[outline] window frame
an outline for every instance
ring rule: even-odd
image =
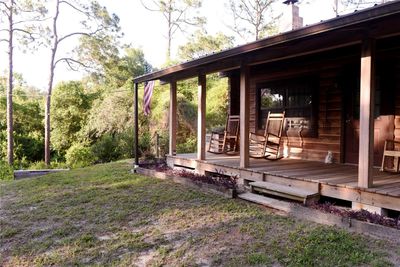
[[[317,137],[318,133],[318,104],[319,100],[318,93],[318,84],[319,80],[317,76],[303,76],[294,78],[282,79],[271,81],[261,82],[256,84],[256,131],[260,133],[264,131],[263,127],[265,122],[263,124],[263,118],[265,118],[269,111],[274,112],[279,112],[286,111],[284,129],[285,134],[289,127],[296,128],[303,127],[302,134],[303,137]],[[284,91],[283,96],[283,107],[275,108],[262,108],[261,103],[261,89],[273,88]],[[306,88],[310,90],[312,101],[310,106],[289,106],[289,91],[296,87],[299,88]],[[306,115],[295,117],[290,115],[290,110],[300,110],[309,109],[310,116],[304,116]],[[300,83],[301,87],[298,87]]]

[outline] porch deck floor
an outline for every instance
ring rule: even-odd
[[[283,159],[275,161],[271,161],[264,159],[255,159],[251,158],[248,170],[288,178],[338,186],[349,188],[358,188],[357,182],[358,170],[357,166],[341,164],[327,164],[320,162],[292,159]],[[400,197],[400,174],[385,172],[381,172],[378,168],[374,168],[373,173],[373,187],[362,190],[396,197]],[[218,154],[207,153],[205,162],[211,164],[218,166],[234,168],[239,168],[239,155],[234,156]],[[176,158],[196,159],[196,153],[189,154],[178,154]]]

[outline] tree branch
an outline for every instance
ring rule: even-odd
[[[87,16],[87,17],[91,17],[89,12],[85,11],[86,10],[81,10],[81,9],[72,4],[67,1],[66,1],[63,0],[59,2],[60,4],[63,3],[69,6],[79,12]]]
[[[89,36],[89,37],[94,35],[98,32],[102,30],[102,28],[98,28],[97,30],[96,28],[96,31],[90,33],[86,32],[76,32],[68,34],[60,38],[59,37],[58,43],[59,43],[64,40],[71,37],[76,35]]]
[[[54,66],[55,68],[58,63],[63,62],[67,63],[67,64],[71,70],[76,71],[78,71],[78,69],[74,68],[71,64],[71,63],[75,63],[84,67],[84,68],[88,68],[88,66],[81,62],[72,58],[63,57],[65,58],[61,58],[56,61],[55,60]]]

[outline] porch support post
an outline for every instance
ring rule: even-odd
[[[174,156],[172,155],[176,155],[176,139],[177,119],[177,85],[176,81],[172,81],[170,84],[170,98],[169,119],[169,155]]]
[[[240,71],[240,167],[245,168],[249,166],[249,122],[250,104],[249,97],[250,99],[249,92],[249,67],[246,65],[242,65]]]
[[[206,119],[205,121],[206,113],[206,75],[202,74],[201,73],[198,77],[198,115],[197,138],[197,159],[200,160],[204,160],[205,158],[205,148],[206,144],[205,140],[206,134],[206,125],[205,127]]]
[[[139,154],[138,145],[139,147],[138,134],[139,129],[138,122],[138,83],[135,83],[134,86],[134,142],[135,146],[134,151],[134,162],[135,166],[133,167],[137,167],[139,164]]]
[[[375,40],[369,39],[364,41],[362,45],[361,60],[360,92],[360,127],[359,150],[358,179],[358,187],[368,188],[372,187],[373,183],[372,174],[374,147],[374,111],[375,73]]]

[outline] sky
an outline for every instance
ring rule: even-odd
[[[134,47],[140,48],[144,51],[145,57],[153,66],[160,67],[165,61],[166,41],[164,34],[166,27],[160,14],[146,10],[142,5],[140,0],[98,0],[101,5],[106,6],[109,12],[117,14],[120,19],[120,24],[124,33],[123,42],[130,44]],[[49,75],[48,73],[50,58],[50,52],[45,49],[41,49],[24,53],[17,48],[15,51],[15,59],[14,70],[22,74],[27,83],[45,91]],[[207,21],[206,29],[209,34],[214,34],[220,31],[228,35],[234,35],[227,25],[232,24],[232,19],[224,9],[228,0],[203,0],[203,5],[200,11],[202,15],[206,17]],[[300,16],[303,17],[305,25],[313,24],[326,19],[332,18],[334,15],[332,5],[333,0],[310,0],[303,3],[300,7]],[[56,70],[55,81],[78,79],[82,77],[82,73],[70,71],[64,66],[59,65]],[[69,14],[61,14],[62,18],[62,22],[59,27],[61,31],[68,32],[69,28],[73,26],[76,19]],[[0,73],[6,73],[7,67],[7,48],[3,43],[0,47]],[[172,54],[175,54],[178,46],[185,43],[187,35],[179,34],[173,44]],[[70,42],[65,44],[60,48],[60,52],[70,51],[77,43]]]

